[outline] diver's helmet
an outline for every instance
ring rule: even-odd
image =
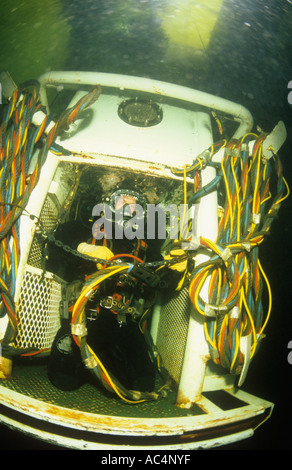
[[[137,227],[145,222],[147,211],[147,202],[146,197],[137,191],[129,189],[118,189],[112,194],[110,198],[109,205],[112,216],[112,220],[121,228],[125,229],[131,224],[133,228]]]
[[[147,200],[145,196],[137,191],[130,189],[119,189],[112,193],[105,208],[104,215],[105,220],[112,225],[115,234],[114,237],[118,239],[127,238],[130,240],[144,233],[144,229],[147,215]]]
[[[92,228],[92,234],[95,239],[100,239],[104,237],[108,239],[115,239],[119,240],[124,239],[132,240],[135,238],[139,239],[144,238],[144,233],[147,214],[147,200],[145,196],[136,190],[128,189],[118,189],[109,196],[104,198],[102,203],[97,205],[93,209],[92,215],[99,218],[94,221]]]

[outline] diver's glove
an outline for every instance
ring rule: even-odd
[[[90,244],[83,242],[78,245],[77,250],[79,252],[85,254],[94,258],[98,258],[100,259],[107,260],[111,259],[114,255],[110,249],[105,246],[98,246]],[[97,263],[96,267],[98,268],[96,269],[101,269],[103,265],[101,263]]]
[[[188,262],[187,258],[184,258],[183,260],[176,263],[172,264],[169,265],[169,269],[171,269],[179,272],[183,272],[186,270],[187,266],[187,262]],[[185,255],[185,251],[179,248],[174,248],[176,249],[172,249],[168,255],[164,256],[164,260],[172,260],[173,258],[180,257]]]
[[[9,358],[5,358],[7,357],[0,356],[0,379],[6,379],[10,377],[11,376],[12,368],[12,360]]]

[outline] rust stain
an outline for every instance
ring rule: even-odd
[[[184,408],[188,409],[192,407],[195,403],[197,406],[199,400],[201,396],[201,394],[198,395],[194,397],[193,396],[191,401],[190,398],[184,395],[182,391],[180,389],[177,396],[176,406],[177,406],[180,408]]]
[[[84,159],[88,159],[93,160],[95,159],[95,157],[84,154],[76,153],[77,152],[72,152],[72,154],[73,156],[78,158],[79,157]]]
[[[149,169],[156,170],[161,170],[161,168],[160,167],[152,166],[150,164]]]
[[[83,430],[99,432],[103,431],[110,432],[128,433],[134,432],[140,434],[141,432],[150,435],[162,433],[165,434],[173,434],[173,430],[168,426],[161,424],[160,420],[155,423],[151,419],[149,424],[145,423],[141,424],[141,418],[118,417],[106,415],[100,415],[69,409],[32,399],[28,401],[24,399],[20,402],[16,403],[15,398],[6,396],[4,397],[0,395],[0,401],[5,405],[36,417],[42,420],[59,424],[63,423],[68,426],[72,426]]]
[[[260,414],[264,411],[264,407],[255,409],[241,408],[240,415],[236,413],[231,415],[227,413],[219,416],[216,414],[191,416],[176,418],[153,418],[123,417],[95,414],[62,407],[30,398],[21,394],[9,390],[5,389],[6,393],[2,393],[3,387],[0,386],[0,400],[3,405],[35,417],[41,420],[79,429],[94,432],[100,432],[136,435],[182,435],[187,432],[193,433],[200,432],[200,430],[223,425],[227,423],[235,423],[243,420],[249,417],[254,417]]]
[[[164,96],[165,94],[166,93],[162,91],[164,90],[161,90],[154,85],[153,88],[154,93]]]

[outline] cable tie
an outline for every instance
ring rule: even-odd
[[[218,217],[222,217],[224,214],[224,208],[222,206],[218,205],[217,207]]]
[[[228,308],[226,305],[222,304],[218,305],[214,305],[208,304],[206,302],[204,312],[206,316],[211,317],[215,317],[219,315],[225,314],[227,312]]]
[[[89,298],[91,295],[93,291],[93,289],[90,289],[85,295],[86,298]]]
[[[240,149],[238,148],[234,148],[236,149],[232,149],[231,152],[231,156],[234,157],[240,157]]]
[[[185,250],[190,250],[195,251],[199,248],[201,243],[200,242],[200,237],[198,236],[192,236],[191,240],[187,242],[183,242],[181,246],[182,249]]]
[[[249,252],[251,251],[251,246],[250,242],[242,242],[241,247],[242,245],[243,249]]]
[[[216,349],[212,349],[210,352],[210,353],[212,360],[215,360],[219,358],[219,352],[217,348]]]
[[[220,253],[220,257],[226,262],[227,261],[232,257],[232,253],[230,249],[230,248],[226,247],[228,248],[226,248]]]
[[[224,314],[227,312],[228,308],[226,305],[222,304],[221,304],[217,306],[216,307],[217,311],[218,309],[218,313],[219,315]]]
[[[92,355],[88,357],[84,360],[84,362],[85,366],[89,369],[94,369],[98,364],[94,356]]]
[[[259,333],[256,335],[257,341],[258,342],[265,338],[266,336],[267,335],[263,333]]]
[[[240,310],[238,306],[234,306],[229,313],[229,317],[231,318],[238,319],[240,316]]]
[[[191,240],[190,241],[190,249],[195,250],[197,250],[200,246],[201,245],[200,236],[192,236]]]
[[[269,211],[270,213],[274,211],[277,212],[279,211],[280,207],[279,203],[273,203],[275,204],[271,204],[273,205],[271,206]]]
[[[241,151],[244,152],[249,150],[248,145],[246,143],[242,143],[241,147]]]
[[[253,213],[252,216],[252,223],[257,225],[258,224],[260,223],[261,215],[260,213]]]
[[[76,336],[80,336],[82,337],[87,335],[87,329],[85,325],[81,323],[82,324],[71,324],[71,333]]]
[[[209,317],[215,317],[217,316],[216,312],[214,308],[215,307],[210,304],[205,304],[204,314]]]

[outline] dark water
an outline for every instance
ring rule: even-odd
[[[200,51],[188,51],[185,55],[183,46],[174,48],[171,57],[168,53],[169,39],[163,27],[163,13],[171,1],[145,0],[138,1],[84,0],[42,2],[40,7],[36,1],[28,0],[25,6],[18,5],[18,13],[13,2],[9,0],[1,5],[0,27],[0,57],[1,69],[13,69],[15,81],[34,78],[48,69],[87,70],[138,75],[185,85],[218,95],[242,104],[250,110],[257,125],[267,132],[271,131],[280,119],[285,122],[288,138],[280,152],[287,181],[292,189],[292,107],[288,102],[288,83],[292,78],[292,4],[291,0],[224,0],[211,36],[203,45]],[[288,343],[292,339],[291,276],[291,263],[292,203],[290,197],[284,204],[262,249],[261,259],[271,284],[273,295],[273,309],[271,318],[266,330],[267,337],[263,342],[257,357],[251,366],[243,388],[276,404],[271,420],[258,430],[254,438],[228,447],[234,449],[259,449],[281,450],[290,448],[290,431],[292,424],[292,365],[287,363]],[[9,432],[5,432],[0,449],[51,448]],[[45,33],[39,33],[45,26]],[[174,7],[173,16],[177,14]]]

